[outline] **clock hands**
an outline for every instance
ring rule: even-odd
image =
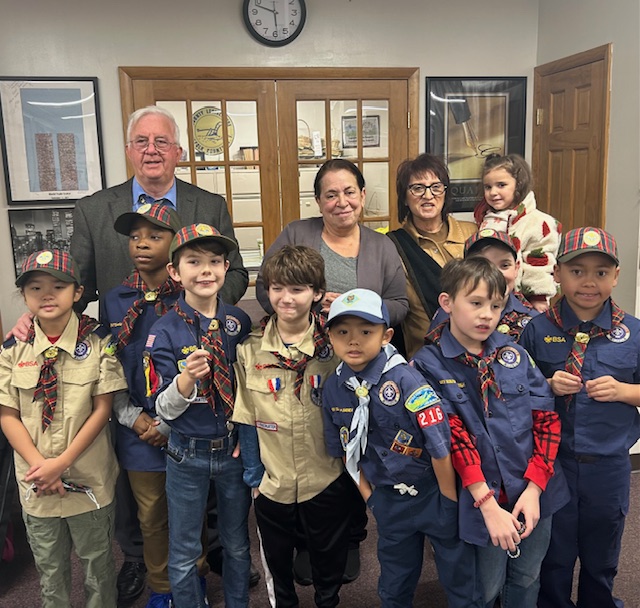
[[[277,21],[277,16],[278,12],[276,9],[276,5],[275,0],[273,2],[273,9],[267,7],[262,5],[262,0],[255,0],[255,6],[258,8],[262,8],[262,9],[267,11],[273,13],[275,26],[277,28],[278,24]]]

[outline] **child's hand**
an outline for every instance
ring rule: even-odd
[[[562,396],[579,393],[583,385],[581,380],[579,377],[562,370],[557,370],[549,380],[550,387],[556,396]]]
[[[61,479],[62,473],[66,468],[65,464],[61,462],[59,458],[49,458],[37,463],[30,467],[25,476],[24,481],[30,483],[35,483],[38,495],[49,495],[57,493],[64,496],[65,492]]]
[[[193,381],[198,380],[203,378],[210,374],[210,356],[208,352],[203,349],[197,349],[187,357],[185,363],[186,363],[184,371]]]
[[[513,514],[501,508],[494,498],[481,505],[480,508],[487,528],[494,546],[499,546],[503,549],[515,552],[520,540],[519,531],[522,525]]]
[[[160,423],[160,420],[156,420],[144,412],[139,415],[134,424],[133,429],[136,433],[141,441],[144,441],[155,447],[163,447],[168,443],[168,438],[158,431],[157,427]]]
[[[621,401],[622,399],[620,393],[621,383],[610,376],[603,376],[592,380],[588,380],[585,384],[587,395],[594,400],[602,402]]]
[[[537,311],[540,313],[545,313],[549,308],[549,303],[546,301],[534,301],[536,302],[531,302],[532,307]]]
[[[321,304],[321,311],[328,313],[332,302],[342,294],[335,292],[326,292]]]
[[[537,525],[540,518],[540,497],[542,490],[534,482],[529,482],[528,486],[522,493],[515,505],[512,513],[517,519],[522,514],[524,518],[525,529],[520,536],[523,539],[529,536]]]

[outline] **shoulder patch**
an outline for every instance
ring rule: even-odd
[[[405,401],[405,408],[409,411],[414,413],[425,409],[435,404],[440,403],[440,399],[436,393],[430,385],[426,384],[415,390]]]

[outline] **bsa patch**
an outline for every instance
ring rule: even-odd
[[[435,405],[427,409],[417,412],[416,418],[420,427],[424,428],[436,425],[442,423],[445,419],[444,413],[440,405]]]
[[[310,393],[311,399],[314,405],[321,407],[322,405],[322,390],[318,388],[312,388]]]
[[[40,265],[47,265],[53,259],[53,255],[51,251],[42,251],[36,258],[36,262]]]
[[[256,428],[258,428],[266,431],[277,432],[278,430],[278,424],[275,422],[269,422],[259,421],[257,420],[255,424]]]
[[[321,348],[316,354],[316,358],[321,362],[325,362],[331,360],[333,356],[333,349],[331,345],[327,344]]]
[[[630,332],[628,328],[623,324],[618,325],[613,327],[610,332],[606,334],[609,340],[614,343],[622,343],[628,340],[630,336]]]
[[[523,328],[527,326],[531,319],[532,318],[528,316],[524,316],[520,318],[518,322],[519,326]]]
[[[91,351],[91,347],[88,341],[86,340],[81,342],[77,343],[74,351],[74,355],[73,355],[76,360],[85,360],[89,355]]]
[[[339,432],[340,436],[340,441],[344,451],[346,452],[348,441],[349,443],[349,430],[346,426],[342,426],[344,427],[341,427]]]
[[[241,325],[238,319],[231,315],[227,315],[225,322],[225,332],[230,336],[235,336],[239,334],[241,330]]]
[[[185,370],[186,368],[186,359],[182,359],[177,361],[177,367],[179,372],[181,372]]]
[[[209,225],[200,223],[195,226],[195,230],[198,235],[201,236],[212,236],[213,234],[212,228]]]
[[[430,385],[423,385],[423,386],[415,390],[408,398],[405,402],[405,408],[411,412],[415,413],[425,409],[435,404],[440,403],[440,399]]]
[[[583,236],[583,242],[589,246],[593,247],[599,244],[601,240],[600,235],[595,231],[586,231]]]
[[[379,390],[379,398],[382,403],[387,406],[392,406],[398,403],[400,396],[400,392],[399,388],[395,382],[391,380],[389,380],[382,385]]]
[[[103,349],[103,352],[108,355],[112,356],[116,354],[117,350],[117,340],[113,337],[105,346]]]
[[[498,352],[497,359],[499,363],[505,367],[509,368],[513,368],[517,367],[520,363],[520,354],[517,349],[511,346],[505,346]]]
[[[401,429],[395,436],[394,441],[402,445],[410,445],[414,437],[409,433]]]

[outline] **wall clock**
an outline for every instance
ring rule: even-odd
[[[250,34],[259,42],[266,45],[276,47],[283,46],[293,41],[301,32],[305,24],[306,16],[306,9],[305,0],[243,0],[243,16],[245,24]]]

